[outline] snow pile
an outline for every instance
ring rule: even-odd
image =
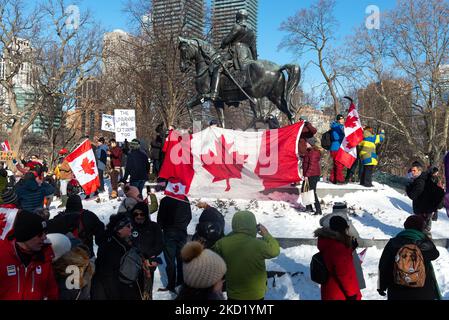
[[[342,196],[332,196],[332,190],[337,187],[320,182],[319,189],[329,189],[329,194],[322,199],[323,214],[331,213],[333,203],[345,201],[349,208],[350,218],[363,239],[390,239],[402,230],[404,221],[412,212],[412,203],[410,199],[396,190],[385,185],[375,184],[375,188],[366,189],[356,185],[337,186],[351,191]],[[192,205],[192,220],[188,228],[189,234],[193,234],[201,212],[195,205],[199,200],[208,202],[212,206],[216,207],[225,217],[226,226],[225,233],[229,233],[231,229],[231,223],[233,215],[240,210],[250,210],[255,214],[258,222],[266,226],[272,235],[279,238],[313,238],[313,231],[319,227],[319,220],[322,216],[316,216],[298,211],[297,196],[276,192],[267,196],[268,201],[250,200],[191,199]],[[320,299],[320,290],[318,285],[310,280],[309,271],[309,265],[312,255],[317,252],[317,247],[303,245],[298,247],[283,249],[280,256],[267,262],[267,270],[270,271],[269,288],[266,298],[287,300],[292,299]],[[367,288],[361,291],[364,299],[383,299],[377,292],[377,272],[378,264],[382,251],[374,247],[369,247],[363,265]],[[440,288],[445,299],[449,299],[449,251],[445,248],[439,246],[440,256],[434,263],[435,271]],[[92,201],[82,201],[85,208],[96,213],[106,225],[111,214],[116,213],[120,204],[120,200],[109,200],[106,193],[101,195],[101,202]],[[435,239],[449,238],[449,219],[444,210],[440,210],[438,221],[433,222],[432,233]],[[165,266],[160,266],[155,275],[154,298],[159,300],[174,298],[169,292],[157,292],[157,288],[164,287]],[[151,217],[154,222],[157,218],[157,212]],[[159,200],[164,196],[161,192],[157,194]],[[51,212],[54,216],[58,210],[53,209]]]

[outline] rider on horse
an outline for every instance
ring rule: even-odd
[[[248,63],[257,59],[256,34],[247,24],[248,14],[247,10],[243,9],[237,12],[236,17],[236,23],[228,35],[222,40],[221,49],[228,47],[229,54],[231,55],[231,59],[225,63],[227,66],[228,62],[232,62],[235,70],[245,70]],[[223,71],[223,65],[220,60],[220,55],[214,62],[214,68],[211,83],[211,93],[203,96],[215,102],[218,98],[218,94],[220,82],[220,77]]]

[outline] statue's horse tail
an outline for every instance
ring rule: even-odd
[[[287,104],[287,107],[292,115],[295,111],[295,107],[293,105],[292,101],[292,97],[298,86],[301,78],[301,70],[299,66],[294,64],[287,64],[280,68],[281,72],[285,70],[288,74],[288,78],[286,82],[285,83],[284,98]]]

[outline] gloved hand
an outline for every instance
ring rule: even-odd
[[[357,295],[352,295],[354,296],[350,296],[345,299],[347,300],[357,300]]]
[[[384,296],[386,296],[386,294],[384,290],[378,289],[377,290],[379,294],[379,295]]]

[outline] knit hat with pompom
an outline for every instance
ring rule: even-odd
[[[183,262],[183,272],[185,284],[192,288],[202,289],[211,287],[223,278],[227,270],[225,262],[218,254],[208,249],[204,249],[204,246],[199,242],[193,241],[186,244],[181,251],[181,255]]]

